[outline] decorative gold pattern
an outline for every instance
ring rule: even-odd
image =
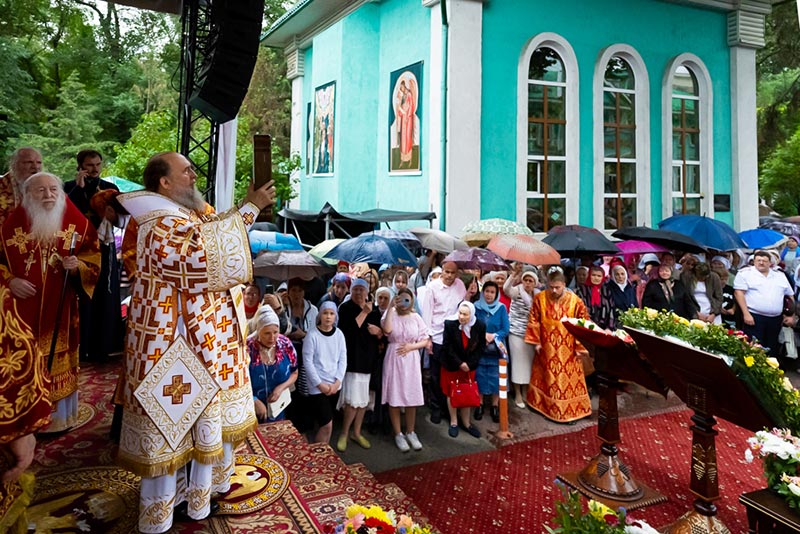
[[[701,444],[696,443],[692,447],[692,471],[697,480],[702,480],[706,475],[713,484],[716,480],[717,476],[716,453],[715,447],[712,445],[706,448]]]
[[[172,448],[176,449],[220,389],[217,383],[191,350],[183,337],[179,336],[153,367],[133,393]],[[163,382],[168,381],[173,386],[177,379],[186,384],[191,384],[188,390],[181,389],[182,394],[178,403],[175,393]],[[187,395],[185,401],[183,395]]]
[[[680,518],[675,522],[662,531],[665,534],[730,534],[730,531],[720,520],[713,516],[705,516],[695,511],[691,511]]]
[[[267,506],[280,498],[289,486],[290,480],[289,473],[276,461],[266,456],[249,454],[236,455],[235,472],[231,480],[231,491],[219,499],[220,509],[220,514],[228,514],[235,515],[251,513]]]
[[[38,478],[34,500],[28,510],[29,523],[35,532],[52,531],[43,529],[77,528],[75,522],[78,517],[94,532],[103,532],[109,534],[126,534],[136,531],[140,478],[126,471],[115,467],[98,467],[61,472]],[[37,530],[37,525],[41,526],[43,530]]]
[[[252,263],[249,253],[249,244],[246,227],[241,217],[237,216],[232,216],[200,226],[204,242],[217,243],[219,247],[209,247],[205,248],[208,273],[208,283],[210,291],[224,291],[234,285],[230,282],[246,283],[252,279]]]

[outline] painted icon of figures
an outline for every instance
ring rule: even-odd
[[[420,96],[420,86],[419,81],[421,74],[422,64],[418,63],[395,72],[391,74],[392,101],[390,115],[390,171],[397,172],[417,171],[421,170],[420,159],[420,133],[421,129]]]
[[[335,92],[335,83],[332,82],[316,89],[315,94],[315,112],[313,146],[313,174],[329,174],[334,172],[334,126]]]

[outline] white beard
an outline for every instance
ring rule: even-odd
[[[195,211],[199,213],[204,213],[206,204],[205,200],[199,191],[195,187],[191,187],[175,192],[172,199],[181,205],[187,208]]]
[[[40,244],[45,245],[52,243],[55,239],[57,233],[62,230],[62,224],[66,206],[66,196],[62,191],[58,196],[55,205],[49,210],[44,208],[33,200],[30,195],[24,196],[22,204],[27,214],[31,227],[29,234],[33,240]]]

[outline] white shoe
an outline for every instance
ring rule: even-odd
[[[409,451],[410,449],[408,442],[406,441],[406,437],[402,433],[398,433],[395,437],[395,442],[400,451],[405,453]]]
[[[405,438],[414,450],[418,451],[422,449],[422,445],[417,436],[415,432],[410,433],[406,434]]]

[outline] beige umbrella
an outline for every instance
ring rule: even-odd
[[[447,254],[456,250],[465,250],[470,247],[462,240],[443,231],[435,229],[418,227],[408,230],[417,237],[420,244],[423,248]]]

